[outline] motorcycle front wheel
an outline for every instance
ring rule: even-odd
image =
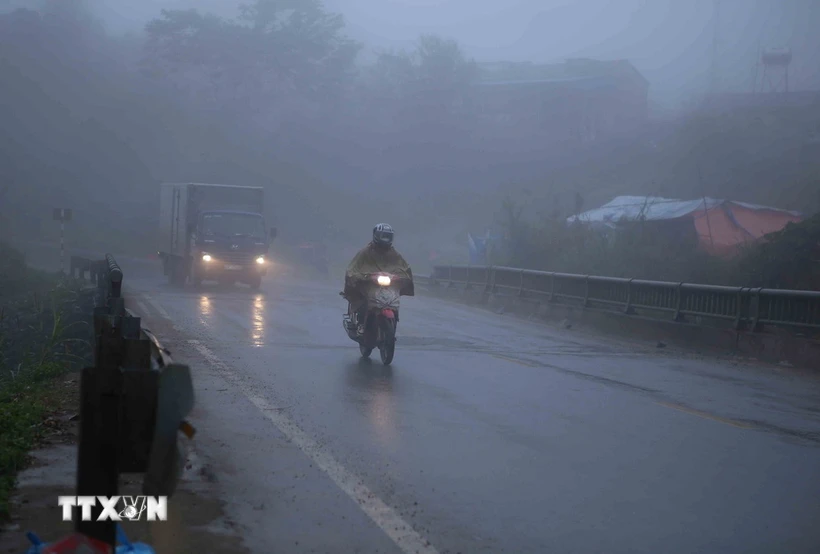
[[[384,318],[381,322],[381,330],[382,340],[379,347],[381,360],[384,365],[390,365],[393,361],[395,350],[395,320]]]
[[[372,348],[367,347],[362,344],[359,344],[361,356],[364,358],[369,358],[370,357],[372,352]]]

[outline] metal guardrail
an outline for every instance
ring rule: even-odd
[[[112,255],[107,254],[104,260],[92,260],[75,256],[71,257],[71,276],[84,278],[86,273],[97,286],[94,313],[94,365],[83,370],[81,379],[80,428],[76,492],[78,496],[118,496],[119,476],[123,473],[144,473],[143,494],[153,496],[172,496],[185,462],[179,452],[177,441],[179,430],[192,438],[194,430],[184,419],[193,407],[193,387],[188,366],[176,364],[154,334],[142,327],[140,318],[127,309],[122,294],[123,272]],[[116,546],[116,521],[96,521],[102,510],[98,505],[92,508],[92,521],[75,520],[75,531],[110,545]]]
[[[467,288],[482,287],[485,294],[508,294],[537,301],[579,303],[585,307],[603,307],[634,315],[641,311],[669,313],[674,321],[685,321],[687,316],[731,321],[736,329],[751,329],[758,332],[767,326],[798,328],[820,328],[820,292],[706,285],[559,273],[498,266],[435,266],[430,278],[431,286],[443,282],[448,286],[463,285]]]

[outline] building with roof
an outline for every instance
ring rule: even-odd
[[[553,137],[558,140],[573,140],[588,142],[632,132],[642,127],[648,120],[648,82],[628,60],[603,61],[587,59],[571,59],[562,64],[542,64],[506,62],[479,63],[480,79],[474,84],[476,104],[482,114],[502,127],[506,126],[518,133],[534,134]]]

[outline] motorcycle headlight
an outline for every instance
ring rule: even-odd
[[[263,264],[265,263],[265,259],[264,256],[260,256],[256,258],[256,262],[259,264]]]
[[[206,262],[210,262],[212,259],[211,255],[209,254],[203,254],[202,259],[202,260]]]
[[[387,276],[382,275],[377,277],[377,283],[382,286],[389,286],[391,283],[391,278]]]

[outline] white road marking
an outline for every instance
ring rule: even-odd
[[[239,389],[266,419],[270,421],[292,442],[298,446],[320,468],[333,480],[335,484],[353,500],[375,524],[379,526],[392,541],[406,554],[438,554],[437,550],[409,524],[364,485],[362,480],[346,469],[276,407],[257,394],[247,385],[241,382],[236,372],[219,359],[209,348],[198,341],[192,339],[187,341],[229,382]]]
[[[146,300],[163,318],[170,319],[170,316],[166,310],[151,297],[146,296]]]
[[[147,307],[144,303],[140,301],[136,301],[135,303],[139,311],[139,315],[144,317],[148,315],[149,315],[149,311]]]

